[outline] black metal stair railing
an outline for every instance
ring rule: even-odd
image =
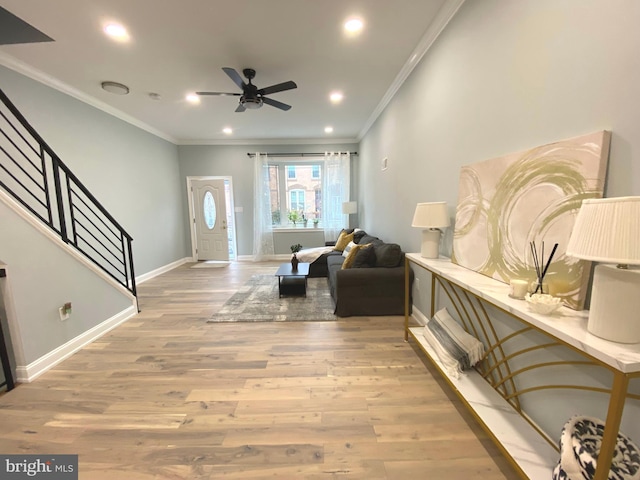
[[[137,295],[135,281],[132,246],[132,238],[50,148],[0,89],[0,186],[27,210],[58,234],[63,241],[72,246],[135,296]]]

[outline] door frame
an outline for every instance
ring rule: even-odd
[[[191,245],[191,262],[197,262],[197,255],[196,251],[197,247],[197,242],[194,222],[195,214],[195,207],[193,203],[192,184],[193,181],[204,180],[224,180],[229,182],[229,192],[230,190],[229,200],[230,204],[226,205],[232,215],[233,220],[231,225],[227,225],[227,228],[233,228],[233,244],[232,246],[235,253],[235,258],[228,261],[237,261],[238,256],[237,245],[235,213],[232,176],[186,176],[187,189],[188,209],[189,218],[188,219],[190,229]]]

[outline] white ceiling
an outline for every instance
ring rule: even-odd
[[[0,63],[42,81],[176,143],[288,143],[353,141],[359,139],[459,6],[463,0],[33,0],[0,0],[1,6],[55,40],[51,42],[7,45],[0,46]],[[258,71],[253,84],[263,87],[289,80],[297,82],[298,89],[272,94],[271,98],[292,105],[292,109],[285,112],[269,106],[240,113],[234,112],[239,97],[204,97],[198,106],[185,101],[186,93],[197,91],[238,92],[238,88],[223,71],[221,67],[252,68]],[[103,35],[102,28],[107,21],[117,21],[125,25],[131,37],[129,44],[117,43]],[[351,15],[361,16],[365,23],[364,31],[357,37],[346,37],[342,28],[344,21]],[[130,87],[130,95],[120,96],[104,92],[99,85],[106,80],[120,82]],[[345,98],[340,105],[330,104],[328,94],[335,89],[343,91]],[[222,128],[229,126],[235,131],[231,137],[222,133]],[[326,125],[332,125],[335,131],[329,135],[323,132]],[[150,91],[162,95],[159,101],[149,98]]]

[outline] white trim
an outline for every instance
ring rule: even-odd
[[[232,176],[186,176],[188,208],[191,243],[191,252],[192,256],[190,260],[194,262],[198,261],[198,257],[196,252],[197,246],[197,241],[195,227],[195,206],[193,202],[192,185],[192,181],[205,180],[218,180],[220,179],[229,181],[230,199],[231,205],[225,205],[229,212],[233,213],[234,219],[232,228],[234,229],[233,236],[234,242],[233,249],[237,259],[237,222],[235,218],[235,210],[233,184]],[[228,224],[226,228],[231,228]]]
[[[95,273],[132,300],[136,297],[127,289],[115,280],[74,248],[63,241],[58,235],[39,219],[33,215],[4,191],[0,188],[0,200],[4,203],[29,224],[63,250]]]
[[[86,331],[69,341],[48,353],[26,366],[17,366],[16,371],[17,381],[25,383],[31,382],[41,375],[98,338],[137,314],[137,308],[134,304],[96,326]]]
[[[438,37],[463,4],[465,0],[446,0],[415,49],[414,50],[373,112],[368,119],[358,136],[358,142],[363,138],[387,106],[414,69],[433,44]]]
[[[412,304],[412,316],[416,322],[423,326],[427,324],[429,320],[427,316],[422,313],[415,305],[416,304]]]
[[[176,268],[184,264],[195,260],[189,257],[184,257],[184,258],[177,260],[166,265],[158,268],[136,277],[136,285],[139,285],[144,282],[153,278]]]
[[[178,140],[163,132],[97,99],[21,61],[3,52],[0,52],[0,64],[23,75],[81,101],[102,111],[165,140],[177,145]]]

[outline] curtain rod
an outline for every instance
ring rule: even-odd
[[[311,157],[320,156],[325,156],[325,152],[314,152],[310,153],[260,153],[268,156],[277,157],[303,157],[307,156]],[[246,154],[250,157],[257,155],[255,153],[250,153],[250,152]],[[359,152],[347,152],[351,155],[357,155]],[[343,153],[341,152],[335,152],[338,153]]]

